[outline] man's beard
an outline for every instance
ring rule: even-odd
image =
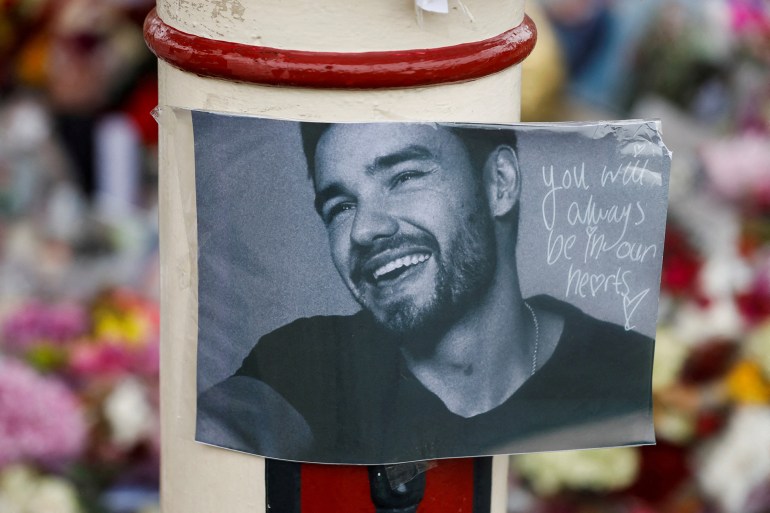
[[[444,330],[467,311],[491,286],[496,267],[496,243],[493,221],[487,212],[477,211],[470,215],[450,242],[448,248],[442,252],[433,238],[429,236],[398,236],[392,247],[399,247],[403,245],[428,246],[436,249],[432,255],[437,269],[433,289],[427,299],[419,302],[408,296],[380,308],[370,304],[368,298],[359,290],[363,288],[358,280],[357,289],[351,291],[361,306],[372,314],[375,320],[387,330],[397,335],[408,335],[422,333],[436,333]],[[423,239],[430,238],[432,243]]]

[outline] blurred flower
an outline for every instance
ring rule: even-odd
[[[738,351],[738,346],[733,340],[727,339],[714,338],[701,341],[691,350],[684,365],[681,377],[683,383],[690,384],[700,384],[709,383],[721,378],[729,371]]]
[[[40,476],[28,467],[20,465],[14,465],[0,472],[0,510],[4,513],[79,513],[81,510],[76,492],[71,483],[62,478],[51,476]]]
[[[703,454],[701,463],[698,467],[697,477],[705,493],[717,501],[725,512],[732,513],[744,513],[747,500],[753,490],[770,479],[770,407],[744,407],[737,410],[732,416],[726,432],[718,439],[717,443]]]
[[[687,357],[689,350],[688,346],[679,339],[670,328],[661,327],[657,330],[655,348],[655,355],[653,367],[652,385],[653,391],[657,391],[672,385],[677,379]]]
[[[749,361],[742,361],[734,366],[727,378],[727,387],[730,398],[739,403],[750,404],[770,404],[770,382],[763,377],[762,371],[757,363]]]
[[[86,434],[86,426],[78,400],[62,383],[51,378],[42,377],[23,364],[4,358],[0,363],[0,468],[13,462],[30,460],[48,464],[54,464],[72,459],[78,455],[84,446]]]
[[[672,326],[678,337],[690,344],[696,344],[716,339],[735,340],[741,337],[744,331],[745,321],[733,299],[724,298],[703,304],[688,302],[681,305],[674,314]]]
[[[552,495],[564,489],[604,492],[621,489],[630,485],[636,477],[639,469],[639,455],[637,449],[624,447],[620,448],[525,454],[512,457],[512,465],[529,483],[537,494]]]
[[[145,376],[157,376],[159,364],[158,345],[158,338],[153,338],[141,347],[128,346],[121,340],[87,340],[77,344],[71,350],[69,365],[71,371],[84,378],[95,377],[118,377],[128,373],[133,373]]]
[[[739,33],[756,31],[770,35],[770,6],[757,0],[729,0],[731,15],[732,29]]]
[[[672,226],[668,226],[665,235],[662,273],[661,278],[661,288],[675,295],[693,292],[697,283],[697,278],[701,265],[700,258],[685,238],[682,232]]]
[[[69,364],[72,371],[78,375],[86,378],[90,376],[117,377],[130,373],[146,376],[157,376],[159,368],[159,315],[157,305],[131,292],[123,290],[111,290],[103,294],[96,300],[92,309],[93,330],[89,338],[81,340],[72,347]]]
[[[763,371],[765,378],[770,379],[770,320],[768,320],[750,333],[746,341],[746,351],[747,357],[751,359],[757,363]]]
[[[706,260],[701,270],[699,281],[702,292],[709,298],[722,298],[731,297],[737,292],[746,290],[751,283],[751,270],[744,260],[739,257],[734,247],[712,255]]]
[[[639,477],[628,491],[631,495],[642,498],[647,502],[656,505],[676,495],[689,480],[691,473],[688,457],[688,453],[685,447],[660,441],[655,445],[644,446],[638,449],[641,457]],[[665,510],[668,511],[682,511],[678,509]],[[684,511],[699,511],[697,510],[689,509]]]
[[[736,297],[736,302],[741,312],[748,322],[753,324],[764,320],[770,316],[770,269],[767,268],[767,262],[764,262],[757,271],[753,281],[743,292]]]
[[[753,489],[748,498],[745,505],[745,513],[765,513],[770,511],[770,478],[766,483],[761,484]]]
[[[158,333],[159,315],[156,305],[126,290],[114,290],[108,292],[98,299],[93,309],[93,319],[94,323],[93,334],[96,339],[120,340],[130,345],[144,345]]]
[[[660,407],[655,410],[654,418],[655,430],[657,436],[664,440],[677,444],[682,444],[690,441],[694,438],[696,431],[695,419],[693,415],[687,412],[683,412],[668,408]]]
[[[156,488],[149,488],[140,486],[124,485],[120,485],[110,489],[101,495],[101,501],[107,511],[117,513],[160,513],[159,500],[159,494]]]
[[[156,424],[154,412],[148,400],[146,388],[137,380],[133,378],[126,378],[115,387],[105,401],[103,408],[105,417],[110,427],[111,441],[118,446],[124,449],[130,448],[144,439],[151,436]]]
[[[770,203],[770,138],[766,135],[754,133],[748,133],[731,139],[716,141],[704,146],[701,150],[702,160],[707,173],[715,190],[723,196],[731,200],[756,200],[765,204]]]
[[[7,350],[18,354],[22,354],[37,345],[44,344],[60,345],[84,335],[88,328],[88,321],[87,312],[80,305],[69,303],[54,305],[48,305],[34,301],[24,305],[9,316],[5,321],[2,327],[2,337],[3,345]]]

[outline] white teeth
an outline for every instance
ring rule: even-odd
[[[398,258],[380,267],[374,271],[373,275],[375,279],[379,279],[381,276],[401,267],[415,265],[430,259],[430,254],[414,254]]]

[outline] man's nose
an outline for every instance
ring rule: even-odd
[[[355,216],[351,230],[351,239],[354,244],[365,246],[372,244],[378,239],[392,236],[398,232],[398,222],[387,211],[381,204],[381,202],[377,201],[369,203],[359,203],[356,210]]]

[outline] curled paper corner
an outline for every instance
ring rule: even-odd
[[[156,105],[150,112],[150,114],[153,118],[159,125],[160,122],[160,117],[163,111],[163,109],[160,105]]]
[[[614,132],[619,143],[622,143],[621,152],[629,156],[636,158],[645,158],[661,156],[671,160],[673,154],[663,141],[662,125],[660,119],[653,119],[649,120],[644,120],[633,133],[620,129]]]
[[[428,470],[437,466],[436,461],[417,461],[386,466],[385,471],[392,490],[398,491],[407,483],[411,481],[421,474],[427,472]]]
[[[659,118],[655,118],[650,121],[653,124],[658,135],[658,143],[660,147],[662,154],[671,160],[673,156],[673,152],[666,146],[663,140],[663,133],[662,120]]]

